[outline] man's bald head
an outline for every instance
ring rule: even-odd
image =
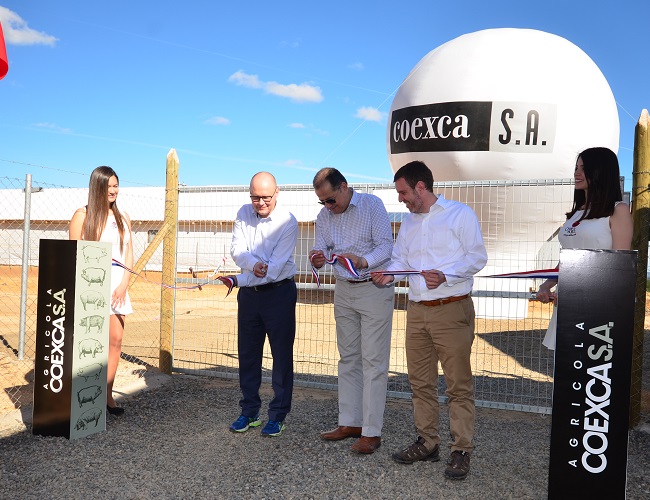
[[[250,184],[250,194],[253,207],[258,214],[262,217],[268,217],[276,206],[278,189],[275,177],[270,172],[259,172],[252,177]]]

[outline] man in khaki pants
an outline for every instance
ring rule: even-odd
[[[433,194],[433,175],[423,162],[415,161],[402,166],[393,177],[400,202],[404,203],[411,213],[404,218],[393,250],[391,263],[387,270],[413,270],[422,272],[409,276],[409,300],[407,308],[406,349],[409,381],[411,386],[415,425],[418,436],[415,442],[391,455],[396,462],[409,464],[419,460],[439,461],[439,406],[437,392],[439,360],[442,366],[446,381],[452,439],[450,459],[444,475],[451,479],[464,479],[469,472],[470,454],[473,448],[475,413],[473,381],[470,362],[471,347],[474,339],[474,309],[471,295],[473,276],[486,265],[487,255],[476,214],[466,205]],[[386,285],[394,280],[392,275],[373,273],[373,279],[377,285]]]
[[[336,323],[337,345],[340,357],[338,365],[338,392],[339,406],[338,427],[321,434],[321,438],[328,441],[336,441],[348,438],[359,438],[350,446],[353,453],[372,454],[380,447],[387,388],[394,295],[394,285],[376,286],[371,277],[371,271],[383,269],[391,256],[393,237],[388,214],[381,200],[374,195],[355,191],[340,172],[333,168],[323,168],[315,175],[313,183],[316,196],[324,207],[318,215],[316,222],[316,238],[314,248],[310,253],[310,261],[315,268],[321,268],[333,254],[348,258],[359,272],[357,276],[339,262],[332,267],[336,278],[334,297],[334,312]]]

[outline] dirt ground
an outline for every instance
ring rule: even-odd
[[[225,287],[215,286],[176,294],[175,342],[175,356],[181,360],[187,353],[197,360],[197,353],[209,353],[204,362],[199,359],[191,364],[192,369],[208,369],[215,366],[236,366],[236,299],[234,294],[224,300]],[[15,409],[31,405],[33,393],[33,368],[37,277],[35,271],[31,271],[27,302],[28,330],[24,361],[17,359],[20,283],[20,267],[0,267],[0,416]],[[508,356],[504,356],[499,342],[516,342],[522,356],[543,361],[548,354],[539,342],[549,320],[550,309],[536,302],[530,302],[528,317],[523,320],[478,320],[474,350],[481,354],[472,362],[475,375],[508,373],[551,385],[552,378],[542,376],[533,363],[512,363]],[[160,324],[160,295],[158,287],[140,279],[129,291],[137,314],[128,317],[122,356],[114,389],[119,395],[120,387],[128,386],[148,373],[157,371]],[[321,376],[333,381],[336,374],[336,348],[331,293],[321,291],[317,294],[301,291],[297,308],[298,329],[295,353],[296,370]],[[405,320],[403,305],[398,303],[394,312],[393,326],[394,334],[391,358],[391,372],[405,374],[403,327]],[[646,329],[643,359],[643,390],[641,396],[642,413],[650,415],[650,330]],[[650,297],[646,297],[646,328],[650,327]],[[219,336],[205,337],[204,332],[214,329],[217,319]],[[266,368],[270,368],[271,357],[267,347],[265,358]],[[157,293],[152,300],[152,288]],[[152,282],[160,278],[152,275]],[[521,334],[535,332],[534,336]],[[497,332],[493,339],[488,335]]]

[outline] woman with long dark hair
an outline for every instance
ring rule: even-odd
[[[112,246],[112,258],[129,268],[133,268],[133,255],[130,219],[126,213],[121,213],[117,206],[117,198],[119,191],[119,179],[114,170],[107,166],[100,166],[93,170],[89,183],[88,205],[77,210],[70,221],[69,236],[70,240],[80,240],[110,242]],[[133,312],[128,292],[129,276],[121,266],[111,266],[111,309],[109,333],[109,345],[107,375],[107,411],[113,415],[123,415],[124,409],[117,406],[112,391],[114,381],[120,357],[125,315]]]
[[[597,249],[630,250],[633,230],[633,222],[629,207],[622,200],[619,165],[616,154],[608,148],[594,147],[585,150],[578,155],[574,172],[575,188],[572,209],[566,214],[567,218],[558,235],[558,239],[562,248],[581,249]],[[544,303],[552,301],[557,305],[557,292],[550,292],[557,284],[557,280],[548,279],[541,285],[536,295],[537,299]],[[555,338],[557,315],[557,307],[555,307],[543,344],[550,349],[555,349]]]

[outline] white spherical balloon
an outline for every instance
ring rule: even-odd
[[[559,178],[571,177],[577,154],[586,147],[603,146],[618,151],[619,125],[616,105],[611,89],[598,67],[580,48],[561,37],[540,31],[525,29],[490,29],[461,36],[438,47],[425,56],[402,83],[392,103],[387,135],[389,159],[393,172],[412,160],[423,160],[432,171],[436,181]]]

